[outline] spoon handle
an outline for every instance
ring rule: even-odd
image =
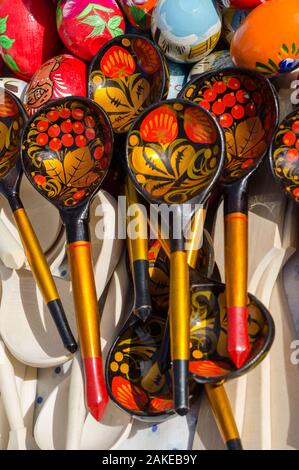
[[[173,367],[173,385],[174,407],[177,413],[184,416],[188,411],[189,407],[189,383],[188,378],[189,374],[188,369],[189,364],[190,312],[190,297],[189,274],[187,260],[187,255],[184,249],[184,239],[172,240],[171,246],[170,267],[170,286],[169,309],[171,356]]]
[[[90,242],[85,240],[75,241],[68,244],[67,249],[72,281],[72,288],[78,328],[81,352],[83,362],[85,377],[85,396],[87,408],[96,420],[100,421],[104,413],[108,400],[108,396],[105,384],[101,354],[99,312],[92,263]]]
[[[227,191],[224,202],[225,252],[225,270],[226,296],[228,320],[228,352],[232,360],[237,368],[242,367],[250,352],[247,318],[247,282],[248,260],[248,224],[246,187],[236,186]]]
[[[67,320],[54,280],[41,247],[32,226],[24,209],[22,208],[18,208],[13,212],[16,225],[19,232],[26,256],[32,271],[34,277],[52,317],[65,347],[67,349],[72,353],[76,351],[77,347],[76,341],[73,335]]]
[[[148,248],[147,214],[145,206],[141,204],[137,192],[128,177],[126,182],[127,212],[128,247],[133,276],[135,300],[134,303],[134,314],[143,321],[146,321],[152,311],[151,298],[149,288],[149,271]]]

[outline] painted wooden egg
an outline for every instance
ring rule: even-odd
[[[235,32],[238,28],[244,19],[248,16],[251,11],[250,9],[245,10],[229,8],[224,11],[223,16],[223,20],[222,37],[226,40],[228,44],[230,44]]]
[[[239,9],[249,9],[254,8],[261,4],[266,2],[268,0],[222,0],[223,5],[227,7],[231,7]]]
[[[117,36],[124,34],[125,28],[125,23],[123,15],[115,0],[59,0],[57,7],[57,26],[59,34],[64,44],[70,52],[85,60],[90,61],[107,41]]]
[[[28,83],[26,81],[12,77],[1,77],[0,80],[0,87],[4,88],[15,95],[23,102],[24,102],[26,88],[28,87]]]
[[[200,61],[194,65],[190,72],[188,77],[188,81],[204,73],[226,67],[230,67],[234,65],[233,64],[228,50],[224,50],[220,51],[216,51],[204,58]]]
[[[38,109],[52,99],[62,98],[68,96],[86,96],[87,91],[86,72],[86,64],[79,59],[69,54],[64,54],[55,57],[44,63],[32,78],[26,91],[25,98],[25,107],[29,115],[33,115]]]
[[[118,2],[122,8],[125,15],[128,21],[135,27],[142,30],[149,30],[151,25],[151,18],[152,12],[154,8],[158,1],[159,0],[119,0]]]
[[[298,35],[299,25],[299,4],[298,0],[271,0],[254,9],[245,19],[235,33],[231,45],[231,54],[233,62],[238,66],[252,68],[256,69],[263,74],[271,76],[281,73],[287,73],[293,70],[299,66],[299,39]]]
[[[19,77],[29,80],[38,68],[47,60],[58,53],[61,45],[56,29],[55,16],[55,8],[53,4],[47,0],[31,1],[33,0],[2,0],[0,3],[0,52],[4,61],[11,70]]]
[[[212,0],[172,0],[160,0],[153,12],[151,28],[153,37],[156,42],[163,50],[169,59],[179,62],[196,62],[211,52],[216,45],[219,39],[221,30],[221,20],[220,15]]]

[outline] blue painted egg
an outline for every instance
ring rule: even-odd
[[[168,58],[177,62],[190,63],[196,62],[210,53],[216,45],[219,39],[221,31],[221,17],[214,0],[160,0],[153,12],[152,17],[151,28],[153,37],[156,42],[162,49]]]

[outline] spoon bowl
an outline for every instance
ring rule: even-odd
[[[113,39],[103,46],[93,60],[90,67],[89,86],[89,97],[101,106],[107,113],[111,121],[114,132],[118,134],[126,133],[137,116],[146,108],[152,104],[158,102],[168,94],[168,75],[166,63],[160,50],[148,39],[142,36],[134,35],[123,35]]]
[[[299,137],[299,114],[298,110],[296,110],[288,115],[281,123],[273,138],[270,151],[270,163],[274,177],[288,196],[297,203],[299,202],[299,157],[298,144],[297,144]]]
[[[213,281],[191,286],[191,308],[190,329],[191,347],[189,369],[193,379],[200,383],[219,383],[224,380],[229,380],[243,375],[258,365],[269,351],[273,343],[275,331],[274,323],[270,314],[263,304],[255,297],[249,293],[248,312],[248,327],[250,350],[248,357],[241,368],[237,368],[230,358],[227,349],[227,319],[225,295],[225,285]]]

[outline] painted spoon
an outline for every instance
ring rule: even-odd
[[[0,145],[0,192],[7,200],[13,213],[14,217],[24,249],[27,258],[33,274],[61,337],[65,347],[72,353],[78,348],[69,326],[61,303],[57,289],[41,247],[21,202],[19,195],[19,188],[22,175],[21,162],[19,155],[19,151],[22,131],[25,125],[26,115],[20,101],[12,94],[4,89],[0,88],[0,128],[1,132]]]
[[[188,410],[188,371],[189,349],[189,278],[182,223],[183,204],[189,202],[204,203],[221,172],[224,159],[224,140],[220,127],[210,114],[198,106],[182,100],[169,100],[154,105],[140,115],[131,128],[127,138],[127,163],[129,174],[136,188],[150,204],[166,204],[172,208],[172,219],[170,225],[171,235],[170,317],[171,357],[173,365],[173,387],[175,410],[183,416]]]
[[[66,230],[68,246],[67,248],[73,287],[73,295],[85,375],[85,396],[87,408],[96,420],[100,420],[108,400],[103,374],[102,366],[97,297],[91,259],[91,250],[88,223],[90,201],[98,190],[108,170],[113,150],[113,133],[108,117],[98,105],[87,99],[80,97],[74,97],[54,101],[40,110],[28,121],[22,137],[22,160],[26,176],[39,192],[58,208]],[[50,129],[55,131],[56,138],[53,133]]]
[[[132,123],[144,109],[166,97],[168,93],[168,71],[166,62],[159,48],[151,41],[145,37],[137,35],[124,35],[112,39],[103,46],[93,60],[90,67],[89,84],[89,97],[98,103],[107,113],[111,121],[114,133],[119,134],[128,132]]]
[[[260,164],[267,151],[278,120],[278,100],[274,89],[267,79],[254,71],[237,68],[228,68],[212,72],[195,79],[186,85],[180,94],[182,98],[195,102],[212,112],[224,130],[226,145],[226,161],[220,183],[225,190],[225,202],[224,206],[225,222],[225,271],[228,317],[228,349],[231,357],[237,367],[241,367],[245,362],[250,350],[247,326],[247,298],[248,224],[247,215],[248,211],[247,192],[250,178]]]

